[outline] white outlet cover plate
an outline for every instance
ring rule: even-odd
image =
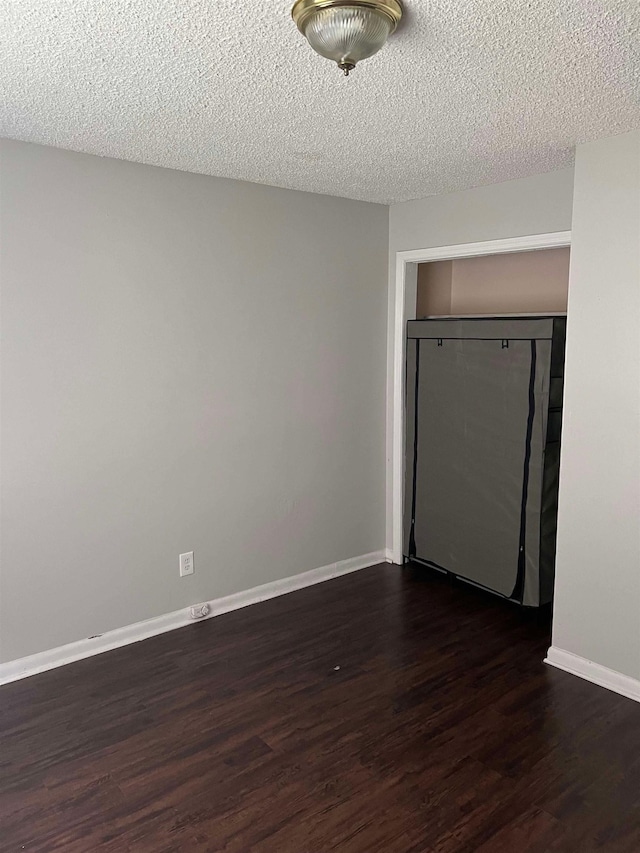
[[[180,577],[188,576],[194,574],[194,553],[191,551],[179,555],[179,567]]]

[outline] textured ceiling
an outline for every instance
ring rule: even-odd
[[[378,202],[392,202],[520,177],[571,165],[574,144],[640,127],[640,2],[632,0],[405,0],[405,21],[380,54],[362,63],[347,80],[332,63],[315,55],[290,20],[291,0],[38,0],[3,0],[0,6],[0,135],[145,163]]]

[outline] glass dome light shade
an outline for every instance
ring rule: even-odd
[[[400,5],[395,0],[380,2],[366,2],[331,0],[298,0],[292,11],[293,18],[313,49],[319,54],[336,62],[346,75],[355,67],[358,62],[371,56],[378,52],[395,29],[402,13]]]

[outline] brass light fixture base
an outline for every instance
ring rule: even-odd
[[[310,17],[316,12],[322,9],[349,6],[353,6],[371,9],[386,15],[392,23],[391,33],[395,30],[402,17],[402,8],[398,0],[296,0],[291,12],[292,17],[299,30],[304,34],[306,25]]]

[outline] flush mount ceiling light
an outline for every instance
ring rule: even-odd
[[[335,61],[347,77],[359,61],[374,55],[382,48],[390,34],[394,32],[402,16],[402,8],[398,0],[297,0],[292,9],[292,18],[313,49],[322,56]]]

